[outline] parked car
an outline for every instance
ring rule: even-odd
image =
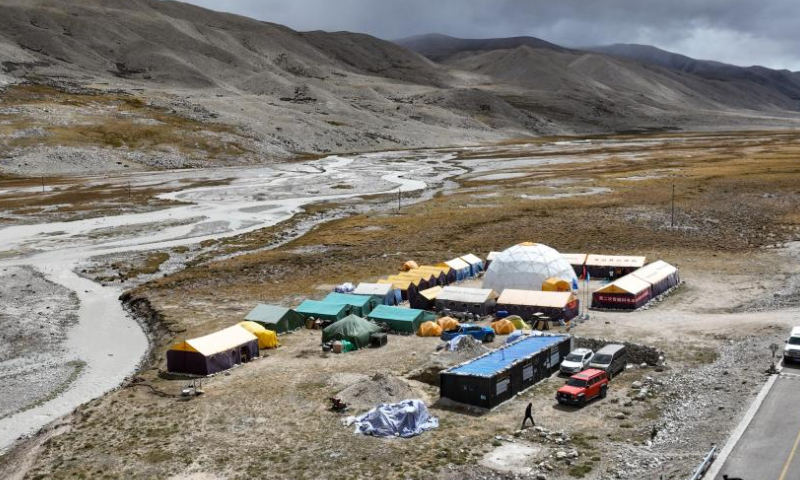
[[[489,343],[493,341],[495,337],[494,331],[488,327],[471,324],[461,324],[458,329],[445,331],[442,333],[440,338],[445,341],[448,341],[460,335],[468,335],[484,343]]]
[[[605,371],[608,375],[608,379],[612,379],[616,375],[624,371],[628,362],[628,353],[625,345],[615,344],[610,344],[605,346],[596,352],[589,364],[589,368],[597,369]]]
[[[589,367],[590,360],[593,358],[594,354],[592,350],[584,348],[578,348],[570,353],[561,363],[560,368],[561,373],[568,375],[573,375],[579,373]]]
[[[561,404],[575,405],[582,407],[590,400],[598,397],[602,398],[606,398],[609,380],[606,371],[595,369],[587,369],[580,373],[572,376],[565,385],[558,389],[556,396],[557,401]]]
[[[783,356],[784,362],[795,362],[800,361],[800,327],[794,327],[792,330],[784,348]]]

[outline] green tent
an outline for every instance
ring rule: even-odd
[[[380,324],[382,323],[387,325],[391,331],[413,333],[418,331],[420,325],[426,321],[433,321],[436,317],[434,313],[421,310],[383,305],[379,305],[368,315],[368,319]]]
[[[332,292],[325,297],[324,301],[326,302],[347,305],[351,307],[350,313],[364,317],[369,314],[374,307],[383,303],[381,299],[376,298],[378,297],[350,294],[345,294],[336,292]]]
[[[369,338],[371,334],[382,331],[380,327],[358,316],[351,314],[343,319],[328,326],[322,332],[322,341],[325,342],[336,340],[346,340],[352,343],[358,348],[363,348],[369,346]]]
[[[255,322],[261,325],[265,328],[279,333],[283,333],[304,327],[304,317],[292,309],[272,305],[258,304],[245,318],[245,320]]]
[[[350,307],[347,305],[327,302],[323,301],[305,300],[294,310],[305,318],[313,317],[314,319],[329,320],[335,322],[345,317],[349,312]]]

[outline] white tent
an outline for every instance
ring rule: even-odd
[[[549,278],[556,278],[564,280],[572,284],[577,278],[571,265],[563,258],[559,252],[543,244],[527,243],[522,243],[506,250],[497,255],[492,262],[486,272],[483,281],[483,287],[501,293],[507,288],[522,290],[541,290],[543,282]]]

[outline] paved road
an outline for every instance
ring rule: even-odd
[[[727,474],[729,478],[740,478],[744,480],[800,480],[800,370],[787,368],[778,378],[749,426],[728,457],[715,480],[723,480],[723,475]]]

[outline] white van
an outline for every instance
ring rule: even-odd
[[[800,327],[794,327],[785,345],[783,354],[784,362],[796,362],[800,361]]]

